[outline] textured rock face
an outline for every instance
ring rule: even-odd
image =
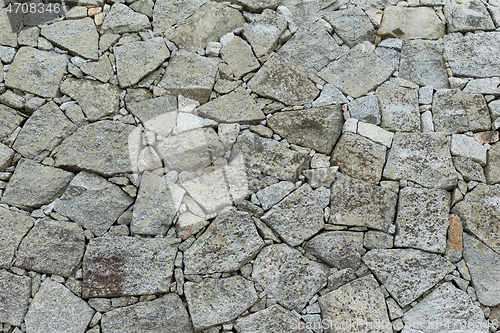
[[[264,11],[249,24],[243,28],[243,35],[249,42],[255,54],[258,58],[270,53],[275,49],[278,44],[279,37],[284,33],[287,27],[287,23],[284,17],[269,9]]]
[[[361,254],[363,251],[363,234],[358,232],[331,231],[333,232],[329,232],[323,233],[311,239],[305,246],[305,250],[329,265],[339,269],[351,268],[356,269],[361,260]]]
[[[0,320],[4,323],[16,326],[20,326],[28,309],[29,303],[29,299],[31,295],[31,281],[28,277],[20,276],[11,273],[4,270],[0,270],[0,291],[2,296],[0,298]]]
[[[445,23],[441,21],[432,8],[428,7],[418,7],[414,8],[410,7],[394,6],[389,6],[384,9],[382,21],[379,29],[377,32],[378,35],[384,38],[390,37],[402,39],[428,39],[435,40],[441,38],[445,33]]]
[[[292,315],[291,312],[277,304],[265,309],[257,312],[248,316],[238,319],[235,324],[237,332],[245,333],[262,332],[286,333],[293,330],[299,333],[311,333],[312,331],[306,328],[301,329],[297,329],[302,322]]]
[[[418,105],[418,91],[415,89],[407,88],[394,85],[388,83],[377,88],[376,95],[379,101],[382,119],[382,127],[390,131],[412,132],[420,130],[420,115]]]
[[[239,78],[252,71],[259,68],[260,64],[253,53],[251,46],[244,40],[236,35],[226,44],[222,48],[220,52],[222,58],[230,67],[233,71],[233,75],[237,78]]]
[[[24,118],[16,113],[13,109],[2,104],[0,106],[0,142],[4,142],[12,133],[22,122]]]
[[[166,30],[178,22],[190,16],[202,5],[208,1],[206,0],[192,0],[188,1],[182,0],[177,0],[173,1],[167,0],[160,0],[155,3],[153,11],[153,23],[154,31],[162,32]]]
[[[500,183],[500,144],[496,143],[498,144],[493,145],[491,149],[487,152],[487,164],[484,169],[484,173],[489,184],[496,184]]]
[[[119,34],[120,33],[126,33],[135,32],[150,28],[150,23],[148,17],[142,14],[136,12],[131,9],[125,5],[121,3],[115,3],[112,7],[110,11],[106,16],[102,25],[102,30],[103,32]]]
[[[3,249],[0,255],[0,267],[7,269],[11,267],[13,259],[21,241],[28,232],[33,226],[35,220],[28,216],[8,210],[4,208],[0,208],[0,245]]]
[[[462,3],[449,2],[443,9],[443,10],[447,23],[447,27],[448,33],[474,31],[480,30],[487,31],[495,30],[495,26],[485,5],[480,1],[473,0]]]
[[[356,6],[354,6],[347,9],[331,12],[326,15],[325,16],[326,21],[330,23],[338,35],[350,48],[366,41],[373,43],[375,38],[375,31],[369,17],[364,13],[362,9]]]

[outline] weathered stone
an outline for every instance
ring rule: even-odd
[[[471,159],[463,157],[454,157],[453,162],[456,169],[463,177],[465,181],[474,181],[481,182],[485,183],[486,181],[485,175],[482,166],[478,163],[472,161]]]
[[[24,119],[21,115],[17,114],[15,110],[8,107],[3,104],[0,104],[0,142],[5,142],[9,137],[15,130],[24,120]]]
[[[198,283],[187,282],[185,285],[185,293],[194,329],[197,332],[215,325],[224,323],[232,320],[236,318],[242,313],[256,303],[258,299],[253,282],[238,276],[233,276],[228,278],[215,279],[211,278],[206,279]]]
[[[297,250],[292,248],[285,244],[275,244],[264,248],[257,257],[254,262],[252,276],[264,289],[268,295],[276,299],[281,305],[290,310],[301,311],[311,298],[321,289],[327,284],[328,266],[309,260]]]
[[[208,1],[206,0],[189,0],[191,1],[179,0],[172,1],[170,0],[159,0],[155,2],[153,13],[153,21],[154,31],[160,33],[166,30],[180,21],[190,16],[202,5]]]
[[[22,15],[11,15],[5,10],[0,11],[0,45],[4,45],[12,47],[16,47],[18,42],[17,43],[17,38],[18,34],[17,33],[19,29],[22,25]],[[2,4],[2,9],[6,4]]]
[[[144,124],[147,129],[152,130],[166,136],[168,136],[173,128],[170,128],[171,123],[167,121],[169,117],[169,112],[173,111],[177,109],[177,99],[171,95],[165,95],[159,97],[137,101],[131,101],[126,103],[128,110]],[[171,114],[172,118],[176,115],[175,114]],[[161,127],[161,131],[157,129]]]
[[[261,68],[252,78],[248,83],[248,87],[254,92],[262,96],[277,100],[287,105],[302,105],[313,101],[319,95],[319,91],[308,78],[287,61],[278,55],[274,55],[268,60],[267,60]]]
[[[133,215],[131,223],[131,232],[135,234],[148,235],[164,235],[175,218],[183,196],[185,191],[181,189],[175,184],[170,184],[163,178],[149,172],[145,172],[142,176],[138,195],[134,206]]]
[[[500,32],[486,32],[488,33],[468,34],[465,37],[460,34],[452,34],[444,36],[444,46],[445,56],[448,60],[449,65],[454,76],[463,77],[485,77],[500,76]]]
[[[83,277],[82,294],[83,298],[102,297],[110,297],[146,295],[168,292],[173,274],[173,265],[177,250],[177,240],[166,238],[158,238],[150,239],[135,237],[106,237],[92,239],[88,245],[83,261]]]
[[[363,246],[368,249],[383,249],[392,248],[394,243],[394,237],[391,235],[384,232],[370,230],[365,233],[363,242]]]
[[[103,55],[105,56],[101,56],[97,62],[93,61],[89,61],[84,63],[79,67],[82,71],[84,73],[91,76],[104,83],[108,82],[113,76],[114,72],[109,59],[107,55]]]
[[[119,88],[111,84],[102,84],[94,81],[86,80],[66,79],[61,85],[61,91],[74,99],[81,107],[87,118],[91,121],[95,121],[105,117],[113,115],[118,112],[119,106],[119,98],[121,91]]]
[[[478,132],[473,134],[474,139],[478,142],[482,144],[487,144],[485,143],[492,144],[498,142],[500,139],[499,132],[497,131],[486,131],[484,132]]]
[[[332,62],[318,73],[319,76],[340,89],[344,93],[353,97],[357,98],[375,89],[392,75],[394,69],[377,56],[373,51],[373,45],[364,43],[366,44],[358,44],[345,55],[338,60]]]
[[[71,219],[90,231],[97,236],[102,236],[118,218],[128,206],[133,203],[133,199],[120,189],[118,186],[108,182],[102,177],[83,171],[78,174],[71,182],[62,196],[54,202],[53,206],[55,211]]]
[[[326,187],[321,187],[314,190],[314,193],[318,202],[320,206],[323,210],[329,206],[330,202],[330,198],[331,194],[330,190]]]
[[[299,333],[313,333],[310,329],[306,328],[303,322],[300,321],[288,311],[279,305],[277,304],[245,317],[239,318],[235,323],[235,328],[237,332],[242,333],[272,332],[277,333],[287,333],[293,331]],[[303,325],[305,327],[298,328]]]
[[[230,93],[210,101],[197,109],[198,115],[220,122],[229,123],[252,124],[256,124],[265,119],[266,117],[257,104],[246,90],[240,86]]]
[[[278,44],[279,37],[284,33],[287,28],[287,23],[284,17],[269,9],[266,9],[249,24],[243,28],[243,35],[249,42],[255,54],[259,58],[270,53],[275,49]]]
[[[495,77],[493,78],[489,78],[475,79],[468,82],[466,86],[463,90],[465,92],[471,92],[483,94],[489,94],[496,95],[500,94],[500,90],[498,87],[500,83],[500,77]]]
[[[135,127],[118,122],[105,120],[80,127],[76,132],[63,141],[54,157],[56,166],[69,168],[77,170],[86,170],[107,176],[112,176],[120,173],[131,172],[131,165],[129,157],[129,150],[128,143],[129,135]]]
[[[443,48],[437,41],[421,40],[406,40],[403,44],[399,69],[399,77],[410,81],[422,86],[430,86],[436,89],[445,89],[449,87],[448,77],[443,56]]]
[[[376,33],[383,38],[391,37],[405,40],[408,39],[432,39],[436,40],[442,37],[445,33],[445,23],[441,21],[434,11],[432,7],[415,7],[417,8],[398,6],[389,6],[384,9],[382,21],[380,27]]]
[[[43,165],[27,159],[22,159],[18,164],[16,169],[8,184],[4,194],[1,198],[1,202],[14,206],[27,209],[38,208],[51,202],[62,194],[74,176],[72,173],[52,167]]]
[[[304,184],[298,189],[290,194],[283,200],[268,211],[261,219],[286,242],[292,246],[298,246],[321,230],[324,225],[323,212],[311,188],[308,184]]]
[[[63,76],[66,71],[67,63],[67,57],[54,53],[42,51],[29,47],[21,47],[17,53],[15,58],[6,75],[5,80],[5,86],[18,89],[44,97],[55,97],[58,92],[60,83]]]
[[[357,133],[371,140],[376,143],[382,144],[388,148],[391,148],[392,144],[392,140],[394,136],[394,133],[388,131],[382,128],[372,124],[366,123],[360,121],[358,124]]]
[[[388,333],[392,333],[392,326],[388,316],[383,293],[373,275],[369,275],[353,281],[331,292],[324,295],[319,298],[319,304],[321,308],[322,318],[331,324],[324,332],[329,333],[337,332],[335,328],[343,324],[343,328],[352,327],[351,324],[363,331],[373,331]]]
[[[103,23],[101,29],[102,33],[109,33],[120,34],[124,33],[137,32],[143,30],[149,29],[151,25],[147,16],[140,13],[134,11],[124,4],[117,2],[119,3],[114,3],[110,10],[106,15]]]
[[[8,210],[4,208],[0,208],[0,246],[4,249],[0,253],[0,268],[10,269],[14,258],[15,253],[17,250],[21,241],[32,227],[33,227],[35,220],[32,218],[23,214]]]
[[[177,118],[177,129],[180,133],[204,127],[217,127],[218,123],[215,121],[197,116],[189,113],[179,112]]]
[[[366,41],[373,43],[375,38],[375,31],[371,22],[367,15],[363,11],[362,9],[356,6],[352,6],[347,9],[332,11],[326,14],[324,18],[327,22],[331,24],[334,29],[336,34],[351,48]]]
[[[321,107],[297,111],[291,111],[275,113],[272,117],[268,119],[268,126],[276,133],[291,143],[310,148],[318,152],[326,154],[330,154],[342,131],[344,121],[341,108],[338,104],[337,106]]]
[[[391,180],[410,180],[424,187],[450,189],[455,187],[458,180],[456,170],[454,169],[449,149],[450,145],[450,138],[441,133],[396,133],[393,140],[393,144],[383,173],[384,177]]]
[[[368,139],[360,135],[354,134],[346,131],[340,138],[333,151],[332,156],[332,162],[340,166],[340,171],[352,177],[366,181],[373,184],[378,184],[382,175],[382,170],[384,166],[386,153],[387,148]]]
[[[175,225],[177,237],[178,237],[184,240],[195,234],[199,231],[204,227],[210,223],[203,217],[198,216],[188,211],[180,215],[177,220]]]
[[[39,333],[57,332],[80,333],[84,333],[92,317],[94,312],[85,302],[59,283],[47,278],[41,285],[38,291],[32,301],[26,317],[26,328],[28,332]]]
[[[474,189],[465,196],[464,200],[458,203],[453,207],[452,212],[460,217],[463,223],[465,230],[470,232],[498,253],[500,253],[500,240],[498,236],[500,233],[500,187],[482,184],[478,184]]]
[[[194,99],[202,103],[207,102],[209,98],[215,81],[215,77],[218,69],[219,61],[217,58],[210,58],[202,57],[197,54],[179,50],[170,58],[168,66],[159,85],[174,95],[182,95],[189,98]]]
[[[331,211],[329,223],[340,225],[367,227],[383,231],[385,232],[394,219],[397,200],[397,194],[366,182],[352,178],[337,172],[337,178],[331,189]]]
[[[315,107],[326,106],[334,104],[344,104],[348,102],[348,100],[340,90],[334,86],[330,84],[325,84],[322,89],[320,95],[317,99],[312,102],[312,106]]]
[[[147,302],[143,302],[130,306],[113,310],[104,314],[101,321],[102,329],[102,333],[116,333],[125,331],[134,332],[146,331],[152,333],[194,333],[189,315],[184,305],[178,295],[173,293],[169,293],[161,298]]]
[[[495,26],[491,18],[485,5],[481,1],[475,0],[470,0],[462,3],[452,2],[444,6],[443,11],[446,18],[447,26],[447,33],[475,31],[480,30],[486,31],[491,30],[495,30]]]
[[[446,237],[449,225],[448,216],[450,205],[450,195],[447,191],[439,189],[433,189],[406,187],[399,191],[398,209],[396,221],[396,227],[398,231],[395,237],[394,244],[397,247],[411,247],[429,252],[440,253],[444,253],[446,249]]]
[[[5,171],[11,164],[13,160],[14,156],[16,152],[12,149],[4,144],[0,143],[0,171]]]
[[[127,87],[137,83],[157,68],[169,57],[170,53],[163,40],[163,38],[158,37],[149,40],[126,43],[120,46],[114,48],[114,54],[116,58],[116,64],[117,76],[120,87]]]
[[[500,183],[500,144],[496,143],[487,153],[487,164],[484,169],[484,173],[487,180],[488,184],[496,184]]]
[[[393,48],[377,47],[374,52],[378,56],[385,62],[396,70],[396,71],[399,70],[400,54],[400,52]]]
[[[450,215],[449,220],[450,227],[448,233],[448,242],[446,252],[446,256],[451,262],[455,263],[459,262],[462,258],[463,246],[463,228],[462,223],[459,217],[454,215]]]
[[[55,45],[74,54],[82,57],[88,59],[98,60],[98,43],[99,35],[92,19],[87,17],[79,20],[69,20],[57,22],[43,27],[40,34]]]
[[[302,170],[307,169],[310,159],[310,157],[287,148],[275,141],[270,139],[266,139],[254,134],[249,131],[245,131],[237,138],[237,143],[243,157],[246,168],[255,168],[261,170],[264,174],[274,176],[281,180],[295,181]]]
[[[366,253],[362,258],[363,261],[383,284],[392,297],[396,300],[401,307],[407,306],[426,291],[431,288],[447,274],[454,270],[455,266],[441,256],[413,249],[375,249]]]
[[[456,288],[451,282],[446,282],[437,288],[416,305],[404,314],[402,318],[405,325],[405,329],[412,329],[428,333],[436,333],[442,331],[444,326],[450,331],[459,330],[465,322],[468,327],[474,327],[475,332],[488,333],[488,326],[481,308],[475,304],[467,293]],[[442,323],[435,326],[434,323]],[[446,326],[443,325],[446,320]]]
[[[486,165],[487,149],[483,145],[479,143],[472,137],[466,135],[458,134],[453,134],[451,142],[451,152],[453,156],[463,157],[472,159],[473,161],[481,164],[482,165]]]
[[[479,131],[490,130],[491,124],[488,109],[485,99],[481,94],[463,92],[457,89],[449,90],[438,90],[434,95],[432,108],[434,127],[436,131],[443,132],[448,134],[459,133],[470,131]]]
[[[380,125],[381,121],[381,116],[380,112],[378,99],[376,95],[366,96],[358,98],[348,103],[348,108],[350,116],[360,121],[376,125]]]
[[[381,126],[384,128],[391,131],[401,131],[405,132],[420,131],[420,114],[418,104],[418,91],[414,89],[402,87],[391,83],[386,83],[376,89],[376,96],[378,97],[382,118]]]
[[[246,74],[259,68],[260,64],[254,55],[251,47],[246,41],[239,37],[235,36],[226,44],[222,48],[220,52],[222,60],[229,65],[229,67],[233,70],[233,74],[236,78],[240,78]]]
[[[363,252],[363,233],[359,232],[337,231],[330,231],[314,237],[304,246],[304,249],[327,264],[338,269],[353,268],[355,271],[361,260],[361,255]]]
[[[226,34],[244,25],[245,21],[241,13],[237,10],[221,3],[209,1],[201,6],[194,14],[178,25],[172,35],[169,39],[181,49],[194,52],[201,48],[205,49],[208,43],[212,41],[217,41]]]
[[[256,195],[263,209],[267,211],[273,206],[279,202],[284,198],[292,191],[296,188],[293,182],[283,181],[278,183],[274,184],[256,192]]]
[[[210,274],[218,272],[224,272],[237,271],[259,252],[264,243],[260,237],[250,215],[245,212],[240,212],[232,209],[219,214],[217,218],[184,254],[184,274]]]
[[[323,168],[319,168],[310,170],[306,170],[303,172],[305,177],[306,177],[309,184],[313,188],[328,187],[332,184],[336,177],[337,172],[339,168],[337,165],[333,167]]]
[[[0,298],[0,320],[1,322],[15,326],[21,326],[24,320],[25,315],[28,309],[30,296],[31,296],[31,279],[26,276],[19,276],[11,273],[4,270],[0,270],[0,294],[2,295]]]

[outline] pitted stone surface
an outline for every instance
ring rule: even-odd
[[[35,221],[33,218],[4,208],[0,208],[0,245],[3,249],[0,253],[0,267],[7,269],[11,268],[15,253],[17,250],[21,241],[33,226]]]
[[[271,331],[277,333],[287,333],[293,330],[298,333],[313,333],[309,328],[297,328],[302,322],[292,315],[292,313],[281,306],[277,304],[265,309],[257,312],[248,316],[238,319],[235,324],[236,332],[246,333],[269,332]]]
[[[0,270],[0,321],[4,323],[16,326],[21,326],[29,306],[29,301],[31,294],[31,281],[29,277],[16,275],[4,270]]]

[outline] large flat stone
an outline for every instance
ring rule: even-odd
[[[363,262],[367,265],[377,278],[386,288],[392,297],[398,302],[401,307],[405,307],[431,288],[447,274],[455,269],[454,265],[442,257],[436,254],[427,253],[420,250],[410,249],[375,249],[366,253],[362,258]]]
[[[153,23],[154,31],[162,32],[166,30],[180,21],[190,16],[202,5],[209,0],[188,0],[190,1],[182,0],[159,0],[155,2],[153,13]]]
[[[377,88],[376,92],[379,102],[381,114],[381,123],[382,127],[390,131],[394,131],[411,132],[420,130],[420,116],[418,98],[418,90],[404,87],[389,82]]]
[[[136,32],[147,29],[151,27],[151,25],[147,16],[140,13],[136,12],[124,4],[122,3],[114,3],[110,10],[106,15],[103,23],[101,29],[102,33],[112,33],[116,34]]]
[[[293,316],[291,312],[277,304],[247,316],[239,318],[235,323],[235,328],[238,333],[258,333],[263,332],[286,333],[293,331],[297,333],[313,333],[309,328],[298,328],[305,323],[303,323]]]
[[[17,47],[17,33],[18,29],[22,26],[22,15],[8,15],[7,11],[3,9],[5,2],[2,6],[2,10],[0,13],[0,45],[4,45],[12,47]]]
[[[269,211],[260,218],[286,242],[291,246],[295,246],[299,245],[320,231],[324,227],[323,212],[314,193],[308,184],[304,184],[298,189],[290,194],[279,203],[269,210]]]
[[[0,253],[0,268],[10,269],[16,252],[21,241],[33,226],[35,221],[32,217],[13,211],[4,208],[0,208],[0,245],[2,249]]]
[[[337,178],[331,188],[331,202],[330,206],[331,210],[329,223],[340,225],[366,227],[379,230],[386,232],[389,225],[393,223],[396,210],[398,195],[392,192],[375,185],[337,173]]]
[[[256,303],[258,299],[253,282],[250,281],[240,276],[231,276],[233,277],[216,279],[210,278],[204,280],[198,283],[187,282],[185,285],[185,293],[189,308],[194,329],[197,332],[215,325],[227,322],[236,318],[242,313]]]
[[[304,247],[305,250],[329,265],[338,269],[352,268],[352,269],[356,270],[361,260],[361,255],[363,252],[363,233],[358,232],[340,231],[331,231],[323,233],[312,238]]]
[[[259,68],[260,64],[256,58],[254,54],[250,45],[243,39],[235,35],[227,44],[224,44],[220,52],[221,57],[224,62],[228,64],[233,71],[233,75],[237,78],[239,78],[252,71]]]
[[[495,30],[495,26],[491,17],[485,5],[480,0],[471,0],[462,3],[452,2],[449,3],[444,6],[443,11],[446,18],[447,26],[447,33],[475,31],[479,30],[488,31]]]
[[[204,233],[193,244],[184,254],[184,274],[210,274],[220,272],[224,272],[237,271],[258,253],[264,244],[251,217],[248,213],[237,211],[232,209],[224,211],[212,222]]]
[[[62,196],[54,202],[53,206],[55,211],[67,217],[88,229],[96,236],[102,236],[124,211],[133,203],[133,199],[130,197],[116,185],[106,181],[106,179],[88,172],[80,172],[71,182]]]
[[[24,320],[25,315],[28,309],[31,292],[31,279],[26,276],[19,276],[4,270],[0,270],[0,322],[20,327]]]
[[[0,142],[5,142],[18,126],[24,121],[24,117],[16,113],[17,112],[4,104],[0,104]]]
[[[369,18],[362,9],[356,6],[352,6],[346,9],[345,9],[328,12],[324,18],[327,22],[331,24],[334,29],[336,34],[351,48],[366,41],[373,43],[375,38],[375,30]]]
[[[294,183],[286,181],[283,181],[278,183],[274,184],[256,192],[256,195],[263,209],[267,211],[284,198],[292,191],[296,189]]]
[[[177,240],[168,238],[158,238],[148,239],[136,237],[105,237],[92,239],[88,245],[83,261],[83,277],[82,294],[83,298],[132,296],[156,294],[168,292],[173,274],[173,265],[177,250]]]
[[[373,95],[374,96],[366,96],[358,98],[348,103],[348,110],[351,117],[360,121],[376,125],[380,125],[381,121],[381,115],[380,111],[379,102],[377,96]]]
[[[75,177],[73,173],[52,167],[43,165],[27,159],[22,159],[18,164],[16,169],[8,184],[3,196],[1,198],[1,203],[4,203],[21,208],[29,209],[38,208],[53,201],[63,193],[70,182]]]
[[[279,304],[290,310],[300,311],[314,295],[327,284],[328,266],[309,260],[298,251],[285,244],[276,244],[265,247],[259,254],[255,260],[253,267],[252,277],[267,291],[267,295],[271,296],[277,300]]]
[[[80,265],[85,249],[85,239],[82,228],[77,223],[56,221],[47,218],[40,221],[32,228],[28,234],[22,241],[17,251],[16,256],[15,266],[29,270],[47,274],[56,274],[68,278],[74,276]]]
[[[259,95],[279,101],[287,105],[302,105],[313,101],[320,93],[313,83],[308,79],[306,75],[301,72],[291,64],[278,55],[272,55],[264,64],[248,83],[248,86],[251,90]]]
[[[250,44],[255,54],[258,58],[270,53],[277,47],[280,36],[284,33],[287,28],[287,23],[284,17],[269,9],[266,9],[251,22],[243,27],[243,35]]]
[[[276,113],[268,119],[267,125],[276,133],[291,143],[310,148],[320,153],[330,154],[334,146],[341,134],[344,122],[343,115],[340,105],[312,108],[305,110],[280,112]]]
[[[392,75],[395,69],[387,64],[374,53],[373,45],[369,44],[358,44],[339,59],[332,62],[318,73],[320,77],[337,87],[344,93],[354,98],[358,98],[375,89]]]
[[[392,180],[410,180],[425,187],[449,189],[453,188],[457,185],[458,176],[453,164],[450,152],[450,138],[441,133],[396,133],[394,137],[391,150],[386,164],[384,169],[383,176]]]
[[[162,129],[162,132],[170,133],[171,129],[168,122],[165,121],[166,113],[177,110],[177,98],[171,95],[165,95],[159,97],[137,101],[132,101],[126,102],[127,109],[144,124],[145,128],[155,131],[156,125],[160,125]]]
[[[427,39],[436,40],[444,36],[445,32],[445,23],[440,20],[432,7],[415,7],[389,6],[384,9],[381,25],[376,33],[383,38],[389,37],[403,39]]]
[[[21,47],[17,53],[12,64],[9,69],[5,78],[5,86],[18,89],[44,97],[55,97],[59,90],[59,85],[63,76],[66,71],[67,63],[67,58],[56,53],[43,51],[28,47]]]

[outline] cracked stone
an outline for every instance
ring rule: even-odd
[[[284,33],[287,28],[287,23],[284,17],[269,9],[265,9],[259,16],[243,28],[243,35],[250,44],[257,58],[261,57],[272,52],[278,46],[279,37]]]
[[[174,0],[176,1],[168,0],[159,0],[155,2],[153,10],[153,26],[155,32],[162,32],[184,19],[191,16],[199,7],[209,0]]]
[[[449,3],[444,6],[443,11],[446,18],[447,26],[447,33],[475,31],[480,30],[486,31],[491,30],[495,30],[495,26],[485,5],[481,1],[475,0],[470,0],[462,3],[452,2]]]
[[[143,30],[149,29],[151,25],[147,16],[140,13],[134,11],[124,4],[120,3],[114,3],[110,10],[106,15],[103,23],[100,30],[104,33],[111,33],[118,34],[136,32]]]
[[[222,60],[228,64],[233,71],[233,75],[237,78],[241,78],[248,73],[251,72],[260,67],[260,64],[254,55],[251,47],[246,41],[239,37],[235,36],[226,44],[222,48],[220,52]]]
[[[274,184],[256,192],[256,195],[263,209],[267,211],[268,210],[278,203],[284,198],[292,191],[296,189],[294,183],[286,181],[283,181],[278,183]]]
[[[362,9],[356,6],[352,6],[347,9],[332,11],[326,14],[324,18],[327,22],[331,24],[334,29],[336,34],[351,48],[366,41],[373,43],[375,38],[375,30],[368,16],[364,13]]]
[[[35,221],[32,217],[0,207],[0,245],[3,250],[0,253],[0,268],[10,269],[16,252],[21,241],[33,226]]]
[[[21,326],[24,320],[29,304],[31,293],[31,280],[29,277],[16,275],[4,270],[0,270],[0,292],[2,296],[0,299],[0,320],[5,325],[9,324],[15,326]]]
[[[469,158],[463,157],[453,157],[453,162],[456,169],[463,177],[465,181],[474,181],[486,183],[486,180],[483,168],[480,164],[473,161]]]
[[[363,233],[358,232],[336,231],[331,231],[320,234],[308,241],[304,248],[308,252],[320,259],[327,264],[340,270],[347,268],[351,268],[355,270],[361,261],[361,255],[363,252]]]
[[[130,101],[126,103],[128,110],[143,123],[146,128],[156,132],[164,133],[167,137],[173,128],[173,124],[170,123],[167,118],[173,117],[174,113],[169,112],[177,110],[177,99],[171,95],[165,95],[159,97],[137,101]],[[156,129],[160,127],[161,132]]]

